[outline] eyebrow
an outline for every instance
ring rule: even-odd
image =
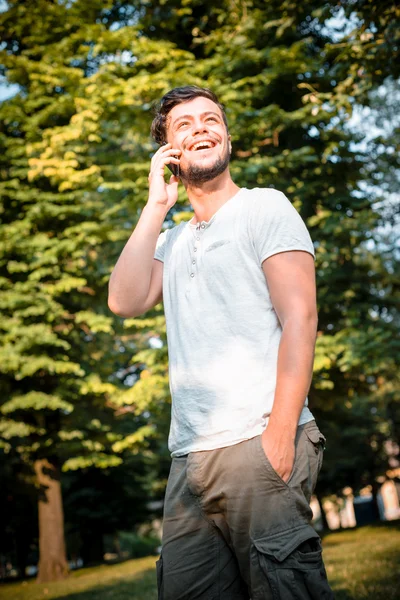
[[[193,115],[187,114],[186,115],[182,115],[174,120],[171,125],[173,126],[178,122],[183,119],[188,119],[192,120],[193,119]],[[213,115],[221,119],[221,116],[217,113],[213,111],[206,111],[199,116],[203,117],[209,115]]]

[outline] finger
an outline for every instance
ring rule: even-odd
[[[171,184],[169,185],[179,183],[179,178],[177,176],[173,175],[172,174],[169,180],[169,184]]]
[[[160,160],[153,164],[150,173],[158,172],[163,174],[165,166],[172,163],[178,165],[180,165],[180,159],[173,156],[166,156],[161,158],[160,159]]]
[[[173,148],[171,144],[161,146],[154,154],[152,158],[158,157],[163,155],[166,154],[180,154],[181,150],[177,148]]]
[[[175,157],[181,155],[181,150],[171,148],[160,154],[156,154],[152,157],[151,161],[151,165],[152,167],[156,167],[160,161],[164,161],[167,158],[171,157]],[[165,161],[164,164],[166,164]]]
[[[182,151],[176,148],[172,148],[168,149],[158,156],[161,156],[159,157],[170,156],[179,155],[183,152]]]

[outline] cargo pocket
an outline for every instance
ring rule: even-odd
[[[333,600],[334,596],[329,586],[322,558],[322,550],[319,535],[311,526],[306,525],[297,530],[290,530],[269,538],[253,540],[252,550],[255,554],[256,561],[252,562],[252,569],[259,569],[252,578],[254,584],[253,596],[254,600],[268,598],[272,600]]]
[[[316,426],[313,428],[305,428],[304,430],[309,440],[313,445],[315,449],[316,453],[322,447],[323,450],[325,448],[326,440],[325,436],[321,433],[317,427]]]
[[[163,565],[162,556],[160,556],[160,558],[156,563],[157,588],[158,590],[158,600],[163,600],[164,596],[163,589]]]
[[[323,458],[323,451],[325,447],[326,442],[326,438],[319,430],[317,426],[309,429],[306,427],[304,430],[308,440],[308,444],[309,448],[308,452],[312,466],[312,486],[311,493],[314,490],[316,483],[318,475],[322,466]]]

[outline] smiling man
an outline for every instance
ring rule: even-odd
[[[172,462],[165,498],[162,555],[157,564],[159,599],[164,600],[331,600],[333,596],[326,578],[319,536],[310,524],[312,513],[309,504],[321,465],[325,439],[309,409],[307,394],[311,383],[317,321],[313,242],[300,216],[284,194],[271,188],[240,189],[231,178],[229,164],[232,146],[224,109],[211,90],[189,86],[173,89],[163,97],[152,125],[152,135],[161,146],[151,160],[148,202],[115,267],[110,280],[109,308],[123,318],[141,315],[163,299],[166,314],[172,411],[169,444]],[[177,199],[179,178],[185,188],[195,216],[191,220],[160,233],[166,215]],[[175,172],[166,183],[164,175],[165,165]]]

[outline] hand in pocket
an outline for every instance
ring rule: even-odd
[[[275,471],[284,482],[288,481],[293,470],[295,459],[295,447],[294,438],[288,434],[284,433],[280,430],[276,430],[268,426],[261,436],[261,441],[264,452],[270,464]]]

